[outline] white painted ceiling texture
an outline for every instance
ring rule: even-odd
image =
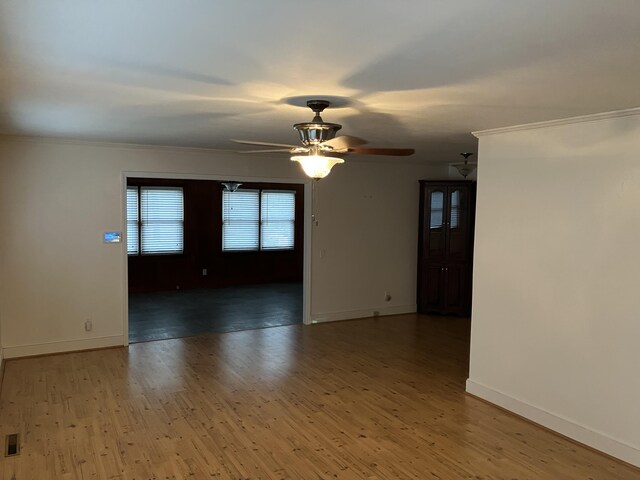
[[[476,151],[471,131],[640,106],[640,0],[353,0],[314,2],[300,0],[244,1],[0,0],[0,133],[8,134],[239,150],[230,138],[299,143],[291,124],[311,120],[312,112],[299,106],[305,98],[336,96],[340,107],[323,113],[324,120],[344,124],[341,133],[364,137],[374,146],[415,147],[416,156],[392,161],[448,162],[458,159],[461,151]]]

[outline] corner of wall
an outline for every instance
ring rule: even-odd
[[[635,320],[640,303],[632,276],[640,267],[635,245],[640,237],[637,206],[640,198],[640,171],[636,152],[640,146],[640,108],[478,132],[483,172],[478,192],[473,281],[473,303],[470,366],[467,392],[577,441],[636,466],[640,467],[640,417],[634,414],[640,401],[640,384],[628,380],[637,377],[638,352],[636,339],[640,333],[640,325]],[[594,252],[601,252],[597,261],[592,261]]]
[[[591,429],[555,414],[544,410],[501,392],[497,391],[469,378],[466,382],[466,393],[509,411],[532,422],[554,431],[564,436],[624,461],[640,468],[640,450],[600,432]]]

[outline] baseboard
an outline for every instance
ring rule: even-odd
[[[312,323],[317,323],[337,321],[364,318],[375,316],[376,311],[378,316],[396,315],[414,313],[417,311],[417,304],[413,304],[409,305],[404,305],[394,306],[355,310],[332,312],[319,313],[310,315]]]
[[[640,450],[632,446],[569,420],[531,405],[505,394],[468,379],[466,383],[466,391],[470,394],[480,398],[514,413],[524,418],[583,444],[635,466],[640,468]]]
[[[17,346],[3,347],[3,355],[5,359],[57,353],[85,350],[123,345],[123,335],[116,335],[118,336],[101,337],[76,340]]]

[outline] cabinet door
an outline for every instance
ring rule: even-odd
[[[438,312],[442,309],[444,297],[443,281],[444,267],[440,265],[424,264],[421,270],[421,286],[419,311],[424,312]]]
[[[446,207],[447,191],[447,187],[427,187],[424,199],[423,237],[424,241],[423,248],[423,258],[427,259],[431,262],[445,261],[447,254],[447,237],[446,233],[447,225],[447,211]]]
[[[469,254],[470,244],[469,240],[470,230],[469,220],[470,210],[470,199],[469,188],[462,186],[457,186],[447,188],[447,201],[446,220],[448,237],[447,240],[447,260],[450,262],[464,262],[469,260]]]
[[[444,268],[443,285],[443,312],[459,314],[468,314],[469,306],[469,295],[470,291],[468,265],[466,264],[449,264]]]
[[[419,255],[418,298],[418,308],[420,312],[437,313],[448,315],[468,315],[470,308],[471,278],[470,266],[473,254],[472,250],[473,224],[474,186],[468,182],[435,182],[431,183],[424,181],[422,185],[421,196],[421,223]]]

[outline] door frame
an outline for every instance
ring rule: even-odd
[[[312,231],[312,179],[305,179],[279,178],[208,174],[193,174],[154,172],[123,171],[121,177],[121,226],[123,246],[122,250],[123,294],[123,346],[129,346],[129,301],[128,276],[127,231],[126,208],[127,182],[128,178],[168,179],[187,180],[206,180],[217,181],[232,180],[247,183],[276,183],[304,185],[303,264],[303,325],[311,325],[311,253],[312,241],[311,237]]]

